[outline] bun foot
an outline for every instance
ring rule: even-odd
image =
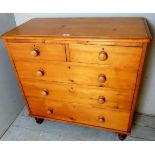
[[[124,140],[127,136],[128,135],[124,134],[118,133],[118,137],[120,140]]]
[[[42,124],[42,123],[44,120],[45,119],[35,118],[37,124]]]

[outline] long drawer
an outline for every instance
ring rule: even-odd
[[[92,45],[74,44],[69,44],[70,58],[71,61],[74,62],[78,62],[96,64],[105,65],[114,66],[117,68],[133,68],[137,69],[139,65],[140,58],[142,50],[142,48],[140,47],[130,47],[112,46],[96,45]]]
[[[8,47],[12,56],[14,60],[31,60],[36,61],[40,60],[55,61],[66,61],[65,48],[66,47],[62,44],[54,44],[36,43],[8,43]]]
[[[132,70],[128,69],[125,70],[121,69],[112,68],[100,66],[96,66],[80,64],[70,63],[57,63],[37,62],[37,63],[25,61],[16,61],[15,64],[18,73],[20,78],[28,78],[42,80],[52,81],[63,82],[79,84],[90,85],[98,86],[103,87],[116,88],[132,90],[136,87],[135,86],[136,78],[137,74],[136,70]]]
[[[70,104],[58,102],[53,101],[49,100],[33,98],[27,98],[28,103],[30,108],[30,114],[33,116],[38,116],[48,118],[61,120],[66,121],[75,122],[90,125],[101,127],[110,128],[118,130],[127,131],[128,124],[130,112],[121,112],[119,111],[95,108],[92,108],[85,106]]]
[[[57,101],[74,103],[84,105],[88,105],[94,107],[109,109],[114,109],[130,111],[131,106],[132,102],[133,91],[125,91],[115,90],[108,88],[97,87],[91,86],[84,86],[73,84],[64,84],[56,83],[34,80],[21,80],[24,92],[27,97],[37,97],[41,98],[54,100]]]

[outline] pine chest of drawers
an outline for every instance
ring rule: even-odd
[[[6,33],[2,37],[5,42],[20,85],[28,107],[30,116],[35,117],[37,123],[41,123],[44,119],[51,119],[78,124],[106,129],[119,133],[119,138],[122,139],[131,132],[132,121],[139,89],[146,49],[151,38],[145,19],[141,18],[87,18],[45,19],[41,19],[33,19],[14,29]]]

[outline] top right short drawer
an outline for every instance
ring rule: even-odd
[[[70,57],[70,61],[73,62],[89,63],[94,64],[105,65],[110,66],[116,68],[132,68],[136,69],[138,68],[141,55],[142,49],[141,47],[133,47],[115,46],[111,46],[97,45],[93,45],[75,44],[71,44],[69,45]]]

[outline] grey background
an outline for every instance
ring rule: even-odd
[[[0,40],[0,136],[3,134],[10,124],[14,121],[16,117],[23,107],[24,103],[22,96],[17,83],[16,78],[14,73],[4,46]],[[1,34],[7,31],[12,28],[21,24],[27,21],[32,18],[39,17],[111,17],[124,16],[124,17],[128,16],[145,17],[148,21],[152,36],[154,39],[155,34],[155,14],[144,14],[146,13],[140,14],[97,14],[93,13],[89,14],[82,14],[84,13],[76,14],[71,14],[67,13],[63,14],[53,13],[40,13],[36,14],[32,13],[27,14],[25,13],[17,13],[13,14],[0,14],[0,34]],[[153,38],[153,40],[146,58],[144,69],[142,82],[139,95],[136,111],[140,113],[151,115],[155,115],[155,60],[155,42]]]
[[[24,102],[20,91],[17,83],[15,75],[9,59],[5,48],[1,40],[0,41],[0,136],[2,135],[14,120],[15,120],[19,113],[23,108]],[[1,34],[7,31],[16,26],[15,20],[13,14],[0,14],[0,34]]]

